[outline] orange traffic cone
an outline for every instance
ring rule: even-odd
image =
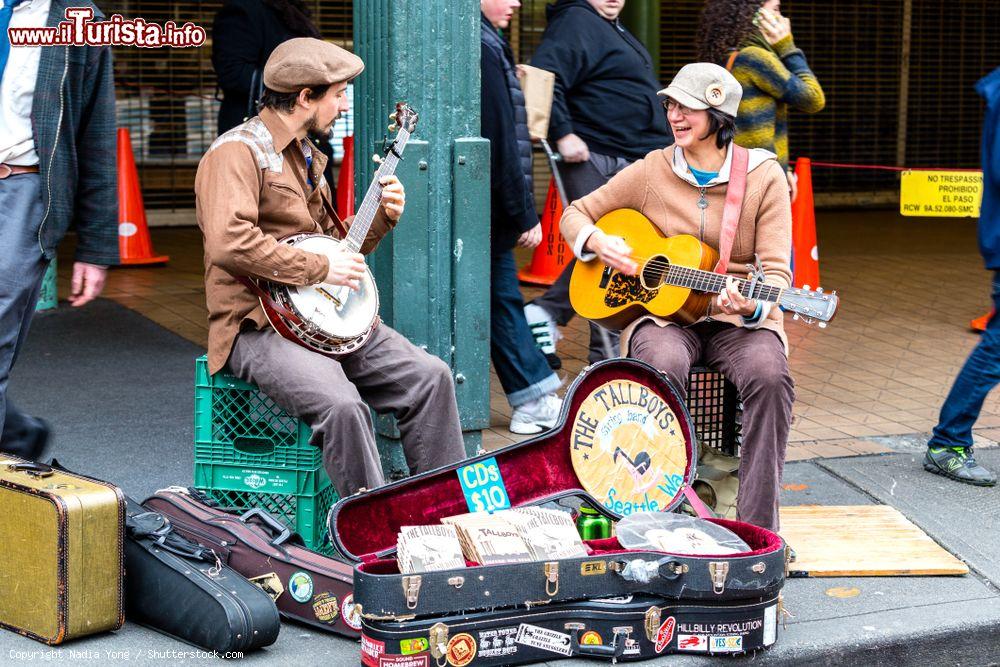
[[[153,249],[146,217],[143,200],[129,134],[127,128],[119,128],[117,135],[117,155],[119,212],[118,216],[120,261],[121,265],[140,265],[163,264],[169,260],[169,256],[155,256]]]
[[[820,285],[818,249],[813,191],[811,175],[811,160],[807,158],[797,158],[795,172],[797,178],[798,194],[792,205],[793,278],[793,284],[797,287],[809,286],[814,289]]]
[[[352,134],[343,138],[344,153],[337,179],[336,196],[336,207],[338,216],[343,220],[355,213],[354,178],[354,138]]]
[[[974,319],[970,322],[970,327],[973,331],[980,332],[985,331],[986,328],[989,321],[993,316],[995,311],[991,310],[989,313],[978,318]]]
[[[521,282],[536,285],[549,286],[554,283],[572,257],[566,242],[559,230],[559,222],[563,212],[563,205],[553,179],[550,182],[541,221],[543,237],[542,241],[535,249],[530,265],[518,273]]]

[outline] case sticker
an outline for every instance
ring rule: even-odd
[[[586,632],[580,637],[580,645],[603,645],[603,640],[601,636],[598,632],[592,630]]]
[[[580,566],[581,572],[581,576],[590,576],[607,574],[607,565],[606,561],[601,560],[599,561],[590,561],[582,562]]]
[[[404,655],[411,655],[423,652],[429,650],[429,638],[420,637],[416,638],[400,640],[400,652]]]
[[[528,624],[520,624],[516,638],[516,643],[569,656],[572,652],[570,635]]]
[[[492,513],[499,510],[509,509],[511,506],[499,466],[494,456],[462,467],[457,470],[458,477],[470,512],[483,512]]]
[[[571,460],[582,486],[612,512],[623,515],[635,512],[665,510],[682,490],[688,462],[688,447],[674,412],[659,395],[642,384],[627,380],[616,380],[601,385],[582,402],[573,420],[571,440]]]
[[[766,608],[764,612],[763,635],[763,646],[769,646],[775,643],[777,630],[777,605],[773,605]]]
[[[301,604],[307,602],[312,598],[313,592],[313,581],[311,577],[307,572],[302,571],[298,571],[289,576],[288,586],[288,590],[293,599]]]
[[[474,638],[469,633],[463,633],[455,636],[450,640],[447,646],[446,656],[448,664],[454,667],[464,667],[472,662],[477,653],[477,645]]]
[[[509,656],[517,653],[518,647],[515,640],[518,628],[510,627],[478,631],[479,657],[484,658],[492,658]]]
[[[338,600],[334,595],[328,592],[324,592],[316,595],[313,599],[313,609],[315,617],[319,620],[326,623],[331,624],[335,623],[339,612]]]
[[[656,635],[655,648],[657,654],[661,653],[670,643],[673,638],[676,625],[676,619],[672,616],[666,619],[661,625]]]
[[[728,653],[741,652],[743,649],[743,636],[711,636],[709,639],[710,652],[715,653]]]
[[[362,663],[367,667],[379,667],[379,659],[385,652],[385,642],[372,639],[362,634],[361,642]]]
[[[428,654],[420,655],[387,655],[380,656],[378,663],[378,667],[429,667],[430,663],[430,657]]]
[[[679,651],[700,652],[708,652],[708,636],[701,634],[693,635],[683,634],[679,634],[677,647]]]
[[[358,606],[354,603],[353,594],[349,594],[344,598],[341,609],[344,622],[350,627],[355,630],[361,630],[361,618]]]

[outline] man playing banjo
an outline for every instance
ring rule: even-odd
[[[341,223],[332,211],[329,188],[323,176],[326,158],[307,137],[308,132],[327,133],[339,114],[348,110],[347,83],[361,73],[365,64],[350,52],[315,38],[296,38],[279,45],[265,64],[260,114],[220,136],[201,160],[196,177],[197,218],[204,235],[206,295],[209,314],[208,370],[213,374],[227,364],[236,376],[254,383],[288,412],[306,421],[313,430],[312,444],[322,447],[324,465],[340,496],[384,484],[368,406],[396,417],[410,471],[417,474],[462,459],[465,453],[449,365],[420,349],[385,324],[377,324],[361,346],[335,359],[282,336],[271,325],[247,278],[298,287],[322,284],[333,286],[326,294],[355,294],[367,272],[363,255],[371,252],[398,221],[404,210],[404,188],[395,176],[382,177],[381,203],[358,253],[346,250],[325,255],[303,250],[281,240],[296,234],[333,234],[341,239],[354,218]]]

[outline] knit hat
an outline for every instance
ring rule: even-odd
[[[658,92],[659,96],[668,97],[685,106],[695,110],[714,108],[732,117],[736,117],[742,94],[742,87],[732,74],[722,67],[711,63],[693,63],[684,66],[665,89]]]

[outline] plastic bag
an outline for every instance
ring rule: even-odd
[[[616,535],[623,548],[635,550],[648,550],[687,555],[727,555],[752,551],[749,545],[728,529],[703,519],[673,513],[659,512],[640,512],[627,515],[616,524]]]

